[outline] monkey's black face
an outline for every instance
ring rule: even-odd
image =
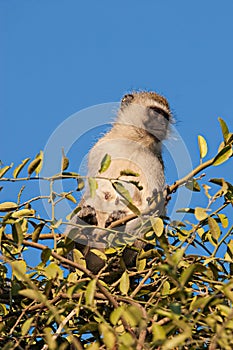
[[[155,106],[152,106],[148,107],[148,109],[150,114],[152,113],[156,115],[157,114],[162,115],[168,122],[170,119],[170,114],[166,112],[166,111],[159,107]]]

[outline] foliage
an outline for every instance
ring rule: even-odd
[[[217,191],[211,195],[210,184],[204,183],[203,176],[195,178],[206,167],[219,165],[226,161],[231,161],[233,136],[229,131],[224,121],[219,119],[224,139],[215,158],[202,162],[207,153],[207,144],[203,136],[198,137],[200,163],[192,172],[169,187],[171,197],[175,196],[175,192],[181,185],[206,196],[208,203],[206,207],[184,208],[179,210],[186,213],[185,221],[179,222],[152,217],[147,222],[147,231],[142,240],[148,244],[146,249],[138,252],[136,267],[129,269],[122,267],[121,273],[111,280],[111,272],[106,267],[116,258],[121,257],[126,244],[100,252],[107,265],[96,276],[86,268],[85,260],[78,250],[74,251],[74,261],[67,259],[67,254],[73,247],[72,241],[57,232],[62,222],[55,215],[55,207],[62,200],[76,202],[75,191],[56,193],[53,186],[56,181],[69,178],[78,180],[78,192],[83,186],[83,178],[78,174],[66,171],[69,161],[63,151],[61,173],[42,180],[50,182],[50,192],[47,197],[52,209],[51,219],[42,218],[34,208],[34,204],[43,198],[39,195],[21,203],[21,189],[15,201],[0,203],[1,218],[0,227],[1,254],[0,277],[0,341],[1,349],[87,349],[91,350],[106,349],[134,350],[149,349],[165,350],[172,349],[233,349],[233,241],[232,237],[233,229],[228,210],[233,204],[233,186],[222,178],[210,180],[212,187]],[[43,161],[43,151],[32,160],[27,158],[14,168],[13,164],[0,169],[0,182],[26,182],[38,181]],[[131,218],[138,214],[126,190],[119,179],[111,179],[114,187],[130,205],[134,214]],[[25,257],[25,251],[33,248],[41,252],[39,264],[32,268]],[[100,172],[104,173],[112,160],[107,154],[100,166]],[[93,197],[98,185],[98,178],[88,180]],[[122,169],[122,175],[138,176],[130,171]],[[27,165],[28,176],[19,178],[20,173],[25,171]],[[13,169],[13,177],[6,177]],[[53,239],[53,244],[45,242],[49,239]]]

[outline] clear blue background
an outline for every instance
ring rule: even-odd
[[[95,104],[117,101],[127,92],[133,89],[155,90],[168,98],[177,122],[176,126],[187,146],[195,166],[199,161],[197,135],[202,134],[208,141],[210,158],[216,153],[216,145],[221,142],[221,134],[217,117],[221,116],[227,123],[231,130],[233,117],[233,2],[229,0],[222,2],[212,0],[189,2],[185,0],[176,1],[134,0],[102,1],[54,0],[0,0],[0,112],[1,118],[0,157],[4,165],[11,163],[19,164],[26,157],[34,157],[45,145],[51,134],[62,121],[75,112]],[[209,171],[207,178],[224,176],[228,181],[233,181],[232,162]],[[169,171],[169,161],[166,161],[167,176],[169,184],[176,180],[175,173]],[[1,200],[13,200],[11,190],[1,192]],[[81,152],[87,152],[90,144],[83,142]],[[73,170],[77,161],[73,160]],[[202,205],[208,202],[204,199]]]

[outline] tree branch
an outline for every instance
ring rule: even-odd
[[[198,166],[188,174],[182,178],[173,183],[171,186],[168,186],[168,194],[174,193],[177,189],[179,187],[183,184],[185,183],[196,175],[200,172],[213,164],[215,157],[203,163]]]

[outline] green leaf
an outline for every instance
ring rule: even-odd
[[[62,172],[66,170],[67,169],[69,165],[69,161],[68,156],[67,158],[64,152],[64,148],[62,148],[62,157],[61,166],[61,170]]]
[[[111,163],[111,156],[109,154],[105,154],[104,158],[102,159],[101,164],[99,171],[99,173],[102,173],[106,171],[109,167]]]
[[[94,178],[90,177],[89,176],[88,180],[90,191],[91,198],[94,198],[96,193],[97,187],[98,189],[98,184],[96,180]]]
[[[86,268],[86,261],[82,253],[77,249],[73,249],[73,261],[78,264]],[[84,273],[81,271],[77,269],[76,270],[76,274],[81,277]]]
[[[194,212],[195,216],[198,221],[201,221],[207,218],[208,217],[207,210],[206,208],[196,207]]]
[[[214,159],[213,163],[211,164],[215,166],[216,166],[221,164],[228,160],[232,155],[232,149],[231,145],[227,145],[229,146],[225,146],[217,155]]]
[[[61,225],[62,221],[62,219],[56,220],[55,218],[51,223],[51,227],[54,229],[56,229]]]
[[[180,264],[179,263],[182,259],[185,252],[185,249],[184,248],[180,248],[176,250],[172,256],[172,260],[175,264],[176,265]]]
[[[113,331],[109,325],[105,323],[100,323],[99,326],[100,333],[101,333],[103,337],[103,341],[107,349],[108,350],[112,350],[116,348],[116,337]]]
[[[179,279],[181,286],[182,287],[184,287],[191,278],[196,268],[196,264],[191,264],[193,265],[189,265],[185,270],[184,269]]]
[[[179,345],[183,345],[185,341],[187,338],[191,337],[192,332],[190,328],[187,325],[187,329],[182,333],[166,340],[161,349],[163,350],[167,350],[176,349],[177,346]]]
[[[225,181],[223,178],[212,178],[208,181],[215,184],[216,184],[220,186],[222,186]]]
[[[56,278],[63,279],[63,271],[61,269],[55,262],[51,262],[46,268],[45,266],[44,272],[47,278],[48,277],[50,279],[54,279]]]
[[[79,206],[77,206],[71,213],[66,216],[66,220],[68,220],[68,221],[72,219],[82,208]]]
[[[0,169],[0,178],[3,177],[3,176],[8,170],[12,168],[13,164],[12,162],[11,165],[7,166],[4,167]]]
[[[123,200],[123,204],[124,202],[125,204],[135,215],[139,216],[141,213],[139,209],[132,203],[128,202],[125,200]]]
[[[170,293],[170,283],[167,281],[166,280],[163,284],[161,291],[161,294],[162,296],[167,295]]]
[[[173,303],[172,302],[169,306],[173,313],[178,314],[176,315],[181,315],[181,304],[177,302]]]
[[[134,305],[129,305],[125,310],[124,308],[123,315],[122,315],[126,321],[131,327],[135,327],[139,325],[140,325],[141,322],[143,318],[142,312],[140,308],[138,306]]]
[[[69,193],[65,192],[61,192],[60,195],[66,198],[72,202],[76,204],[77,201],[76,200],[74,196]]]
[[[145,269],[147,260],[145,259],[140,259],[140,257],[138,254],[136,260],[136,265],[137,271],[143,271]],[[144,253],[143,249],[140,253],[140,254]]]
[[[17,178],[19,174],[22,170],[26,164],[27,164],[30,159],[31,158],[27,158],[23,160],[21,164],[20,164],[14,169],[13,173],[13,177],[16,178]]]
[[[41,232],[45,224],[44,223],[40,223],[37,225],[36,226],[32,234],[32,240],[33,242],[37,242],[39,238]]]
[[[48,346],[49,350],[56,350],[57,348],[57,344],[55,338],[53,336],[53,329],[49,327],[45,327],[43,330],[44,334],[45,334],[46,342]]]
[[[126,170],[121,170],[120,172],[120,176],[130,176],[139,177],[140,175],[140,174],[133,171],[129,169],[124,169]]]
[[[19,281],[23,281],[24,280],[24,276],[26,273],[26,262],[23,260],[19,260],[11,262],[12,271],[12,275],[16,277]]]
[[[217,241],[219,239],[221,232],[221,231],[217,222],[214,218],[210,217],[208,217],[208,223],[210,230],[211,236],[212,234],[213,239]]]
[[[154,323],[153,322],[152,328],[153,342],[156,342],[161,340],[165,340],[166,338],[166,333],[164,328],[158,324]]]
[[[123,184],[117,181],[116,181],[112,183],[112,185],[117,192],[118,193],[123,197],[123,202],[132,212],[138,216],[141,214],[139,209],[134,205],[131,197],[129,192],[123,185]]]
[[[27,288],[29,289],[24,289],[19,291],[19,294],[24,296],[30,299],[41,301],[43,301],[47,298],[37,291],[32,289]]]
[[[152,227],[157,237],[161,237],[161,236],[163,233],[164,228],[164,224],[162,219],[158,217],[151,217],[150,219]]]
[[[129,289],[130,283],[129,276],[126,270],[122,275],[120,279],[120,287],[119,285],[120,291],[123,293],[121,294],[127,295]]]
[[[131,350],[135,349],[135,340],[133,336],[129,333],[124,333],[120,335],[118,339],[119,339],[120,346],[119,347],[120,350]]]
[[[224,294],[228,297],[226,298],[229,298],[232,304],[233,300],[233,282],[232,280],[224,286],[223,290]]]
[[[48,261],[50,257],[52,252],[50,248],[47,248],[43,250],[41,254],[41,260],[44,264]]]
[[[204,137],[200,135],[198,135],[198,144],[199,148],[200,156],[201,159],[205,157],[207,153],[208,150],[207,143]]]
[[[233,239],[231,239],[227,245],[227,251],[224,257],[225,260],[229,262],[233,262]]]
[[[198,182],[193,178],[189,180],[188,180],[185,185],[186,188],[192,191],[196,192],[200,192],[200,186]]]
[[[24,237],[23,235],[23,231],[21,225],[21,223],[19,222],[15,222],[12,226],[12,235],[15,242],[19,245],[21,245],[23,241]]]
[[[21,332],[22,336],[25,336],[28,332],[30,329],[32,323],[34,319],[34,317],[30,317],[32,318],[28,318],[23,324],[21,328]]]
[[[100,346],[99,343],[95,342],[95,343],[90,344],[86,346],[86,350],[100,350]]]
[[[132,199],[129,192],[123,185],[123,184],[117,181],[116,181],[112,183],[112,185],[117,192],[118,193],[127,201],[130,203],[132,203]]]
[[[0,212],[6,212],[14,210],[18,208],[18,205],[16,203],[12,202],[2,202],[4,203],[0,203]]]
[[[89,306],[93,306],[94,301],[94,297],[96,289],[96,279],[94,279],[90,281],[87,286],[85,294],[85,304]]]
[[[117,324],[121,317],[124,310],[123,306],[121,306],[113,310],[110,316],[110,321],[113,325],[117,325]]]
[[[221,127],[223,137],[225,142],[227,142],[228,137],[229,133],[229,129],[228,129],[227,125],[223,119],[219,117],[218,119]]]

